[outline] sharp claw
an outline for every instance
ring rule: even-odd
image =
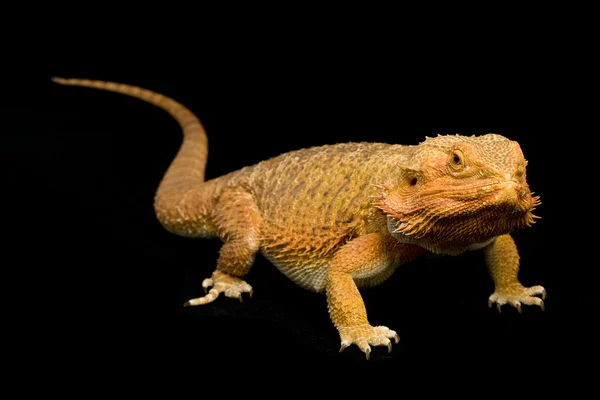
[[[186,307],[191,306],[191,305],[190,301],[186,301],[188,302],[185,302],[183,306]]]
[[[501,307],[502,306],[498,303],[496,303],[497,309],[500,314],[502,312]]]
[[[387,346],[388,350],[388,354],[391,353],[392,349],[392,345],[391,342],[388,342]]]
[[[370,357],[371,349],[369,348],[368,347],[365,351],[367,361],[368,359],[369,361]]]
[[[540,305],[542,311],[545,311],[545,306],[543,300]]]
[[[206,287],[203,287],[205,295],[208,294],[208,287],[204,286]]]
[[[339,351],[340,353],[344,351],[348,346],[347,344],[342,344]]]
[[[522,311],[521,306],[518,302],[515,306],[520,314],[522,314]]]
[[[249,293],[249,297],[252,298],[253,296],[253,289],[249,289],[251,290],[247,293]]]
[[[400,340],[400,338],[398,334],[396,333],[394,337],[395,343],[398,344]]]
[[[243,304],[243,298],[241,292],[238,297],[238,298],[241,304],[242,302]]]
[[[542,300],[545,300],[547,296],[547,293],[545,289],[542,291]],[[542,308],[543,310],[543,307]]]
[[[490,300],[488,300],[488,308],[492,308],[493,302]]]

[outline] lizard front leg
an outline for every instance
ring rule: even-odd
[[[366,355],[369,360],[371,346],[387,346],[391,352],[391,338],[395,339],[396,343],[400,340],[396,332],[384,326],[372,326],[368,320],[365,306],[355,281],[378,281],[377,276],[390,276],[390,270],[417,257],[423,250],[416,246],[400,243],[388,234],[374,233],[359,237],[349,242],[339,249],[333,258],[327,272],[326,293],[330,317],[339,332],[341,340],[341,351],[352,344],[356,344]]]
[[[227,190],[220,197],[215,207],[214,220],[219,237],[225,242],[221,248],[217,266],[211,277],[204,280],[202,285],[208,293],[203,297],[192,299],[185,303],[186,306],[207,304],[213,301],[222,293],[228,297],[237,298],[242,302],[242,293],[248,293],[252,296],[252,287],[241,278],[247,274],[251,268],[261,244],[259,239],[261,222],[260,213],[251,195],[245,191]]]
[[[542,299],[546,299],[546,290],[541,286],[525,287],[518,281],[519,261],[519,256],[517,248],[511,236],[507,234],[498,237],[489,245],[484,248],[485,260],[495,285],[495,291],[489,298],[489,303],[490,308],[495,302],[500,313],[501,306],[508,303],[521,312],[521,303],[529,305],[539,305],[544,311],[544,303]],[[533,297],[537,295],[541,295],[543,298]]]

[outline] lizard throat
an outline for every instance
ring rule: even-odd
[[[437,253],[450,253],[447,248],[454,249],[466,248],[475,243],[483,243],[497,236],[527,227],[532,225],[537,217],[531,212],[540,204],[539,197],[533,197],[527,188],[515,184],[508,185],[486,185],[485,190],[470,188],[463,190],[449,190],[423,191],[417,197],[414,192],[408,189],[392,190],[384,194],[373,204],[387,215],[389,232],[402,242],[417,244]]]

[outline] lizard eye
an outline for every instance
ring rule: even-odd
[[[463,154],[460,150],[456,149],[458,150],[454,150],[450,156],[449,163],[451,168],[455,170],[456,170],[460,169],[464,167],[464,161]]]

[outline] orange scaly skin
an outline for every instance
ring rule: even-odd
[[[258,250],[296,284],[314,291],[325,291],[331,319],[340,334],[342,350],[354,343],[369,357],[371,346],[391,346],[390,339],[399,340],[398,334],[386,326],[371,326],[358,288],[377,285],[389,277],[397,267],[427,253],[454,255],[470,250],[482,249],[496,289],[489,299],[489,304],[509,304],[521,311],[521,304],[543,306],[544,288],[537,286],[526,288],[518,281],[519,255],[509,232],[529,226],[534,222],[533,210],[540,200],[530,192],[525,176],[526,162],[518,144],[496,134],[469,137],[456,135],[430,138],[415,146],[374,143],[352,143],[322,146],[293,151],[208,181],[203,181],[207,157],[207,138],[200,121],[184,106],[160,94],[128,85],[98,81],[53,78],[59,84],[90,87],[117,92],[142,99],[168,111],[183,127],[183,144],[157,189],[154,205],[158,219],[167,230],[186,237],[219,237],[223,243],[214,273],[201,284],[208,292],[205,296],[189,300],[185,305],[201,305],[214,301],[220,294],[241,299],[243,293],[252,293],[252,287],[241,279],[249,272]]]

